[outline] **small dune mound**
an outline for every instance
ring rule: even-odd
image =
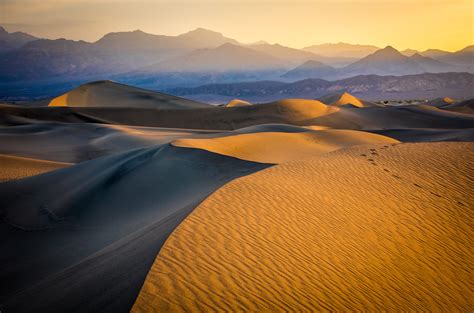
[[[232,107],[247,106],[252,105],[251,103],[243,100],[237,99],[233,99],[224,106],[227,107]]]
[[[441,107],[441,109],[460,113],[473,114],[474,114],[474,99],[470,99],[463,101],[459,102],[455,102]]]
[[[441,107],[443,106],[452,104],[456,102],[456,101],[451,98],[447,97],[443,97],[445,98],[440,98],[434,99],[428,102],[431,106],[437,107]]]
[[[121,107],[144,108],[175,109],[206,108],[210,105],[166,94],[156,92],[109,81],[98,81],[85,84],[51,100],[48,106],[54,107],[59,106],[86,107]]]
[[[247,133],[239,134],[232,136],[226,136],[211,138],[187,139],[179,139],[172,142],[173,146],[206,150],[211,152],[244,160],[263,163],[269,163],[274,164],[306,158],[344,148],[356,145],[369,144],[398,143],[397,140],[384,136],[360,131],[348,130],[311,130],[307,128],[300,128],[300,132],[267,132]]]
[[[339,109],[335,107],[328,106],[320,101],[316,100],[304,99],[284,99],[276,101],[269,104],[277,107],[276,108],[281,115],[297,119],[310,118],[314,118],[324,116],[339,111]]]
[[[367,107],[371,107],[378,106],[374,104],[366,101],[361,100],[354,96],[346,92],[342,92],[344,93],[337,93],[328,95],[321,98],[319,100],[328,105],[335,106],[349,106],[361,108]]]

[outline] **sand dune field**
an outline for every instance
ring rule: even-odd
[[[193,312],[226,311],[267,312],[296,311],[474,311],[472,280],[473,251],[471,246],[474,200],[474,116],[471,111],[472,101],[400,106],[379,106],[342,92],[318,99],[285,99],[265,104],[246,104],[239,99],[226,106],[214,106],[107,81],[88,83],[52,100],[47,106],[0,105],[0,282],[0,308],[1,312]]]

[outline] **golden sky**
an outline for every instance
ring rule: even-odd
[[[330,42],[341,42],[371,44],[381,47],[391,45],[400,50],[408,48],[420,50],[435,48],[454,51],[474,43],[474,0],[308,0],[304,1],[276,0],[213,0],[68,0],[0,0],[0,24],[10,31],[25,31],[37,36],[48,38],[57,38],[61,37],[78,40],[95,41],[108,32],[140,29],[148,33],[175,35],[200,27],[217,31],[243,42],[252,42],[260,40],[301,48],[309,45]]]

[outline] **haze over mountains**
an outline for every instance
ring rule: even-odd
[[[267,80],[294,81],[310,78],[319,78],[327,80],[336,80],[361,75],[409,75],[427,73],[458,72],[474,72],[474,49],[472,45],[454,53],[432,49],[421,52],[408,49],[402,53],[390,46],[381,49],[370,45],[358,45],[343,43],[315,45],[301,49],[290,48],[279,44],[270,44],[263,41],[251,44],[243,44],[220,33],[201,28],[176,36],[155,35],[139,31],[109,33],[94,43],[61,39],[39,39],[24,33],[9,33],[1,27],[0,32],[0,83],[5,91],[0,94],[2,98],[15,97],[18,91],[28,89],[31,94],[23,96],[45,96],[42,92],[44,86],[55,95],[86,81],[101,79],[112,79],[147,88],[164,89],[179,87],[196,87],[204,84]],[[64,87],[65,81],[72,84]]]
[[[451,97],[457,99],[469,99],[474,97],[474,74],[468,73],[426,73],[413,75],[397,76],[362,75],[340,80],[330,81],[315,78],[302,80],[294,82],[267,81],[232,83],[211,84],[190,88],[173,88],[168,91],[176,95],[183,96],[197,100],[218,103],[223,103],[235,98],[256,102],[272,101],[283,97],[292,98],[296,97],[307,98],[318,98],[330,93],[347,91],[368,100],[435,99],[433,98]]]

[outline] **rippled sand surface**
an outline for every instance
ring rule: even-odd
[[[154,262],[132,312],[162,311],[304,311],[327,310],[337,311],[364,310],[472,311],[474,307],[472,284],[473,261],[472,252],[474,196],[472,192],[473,181],[474,143],[423,143],[419,144],[385,144],[354,147],[303,160],[285,163],[230,182],[207,198],[170,236]]]

